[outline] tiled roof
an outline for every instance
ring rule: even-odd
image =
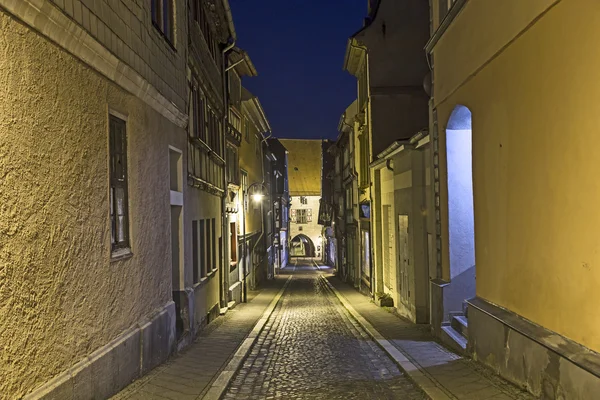
[[[288,151],[288,176],[289,190],[291,196],[310,196],[321,195],[322,144],[322,140],[280,139],[280,141]]]

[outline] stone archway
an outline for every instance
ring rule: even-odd
[[[316,257],[315,246],[311,239],[307,236],[303,234],[299,234],[292,239],[290,245],[290,257]]]

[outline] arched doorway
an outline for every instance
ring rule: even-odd
[[[290,256],[295,257],[315,257],[315,248],[314,244],[311,239],[307,236],[303,234],[299,234],[292,239],[290,245]]]
[[[450,283],[445,303],[445,312],[461,312],[465,310],[465,300],[475,297],[475,238],[473,192],[472,147],[472,117],[471,112],[467,107],[460,105],[453,110],[447,125],[446,136],[448,203],[449,251],[450,271]]]

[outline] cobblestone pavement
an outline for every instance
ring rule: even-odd
[[[319,278],[319,274],[314,267],[298,267],[293,279],[251,350],[250,354],[234,377],[225,395],[225,399],[363,399],[424,399],[428,397],[406,377],[400,371],[396,365],[366,334]]]

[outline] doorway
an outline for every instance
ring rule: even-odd
[[[465,308],[465,300],[475,297],[475,282],[476,278],[475,269],[475,236],[473,190],[472,151],[472,117],[471,112],[467,107],[459,105],[455,108],[450,117],[446,131],[446,143],[447,165],[449,246],[450,276],[450,284],[445,303],[445,315],[449,312],[462,312]]]

